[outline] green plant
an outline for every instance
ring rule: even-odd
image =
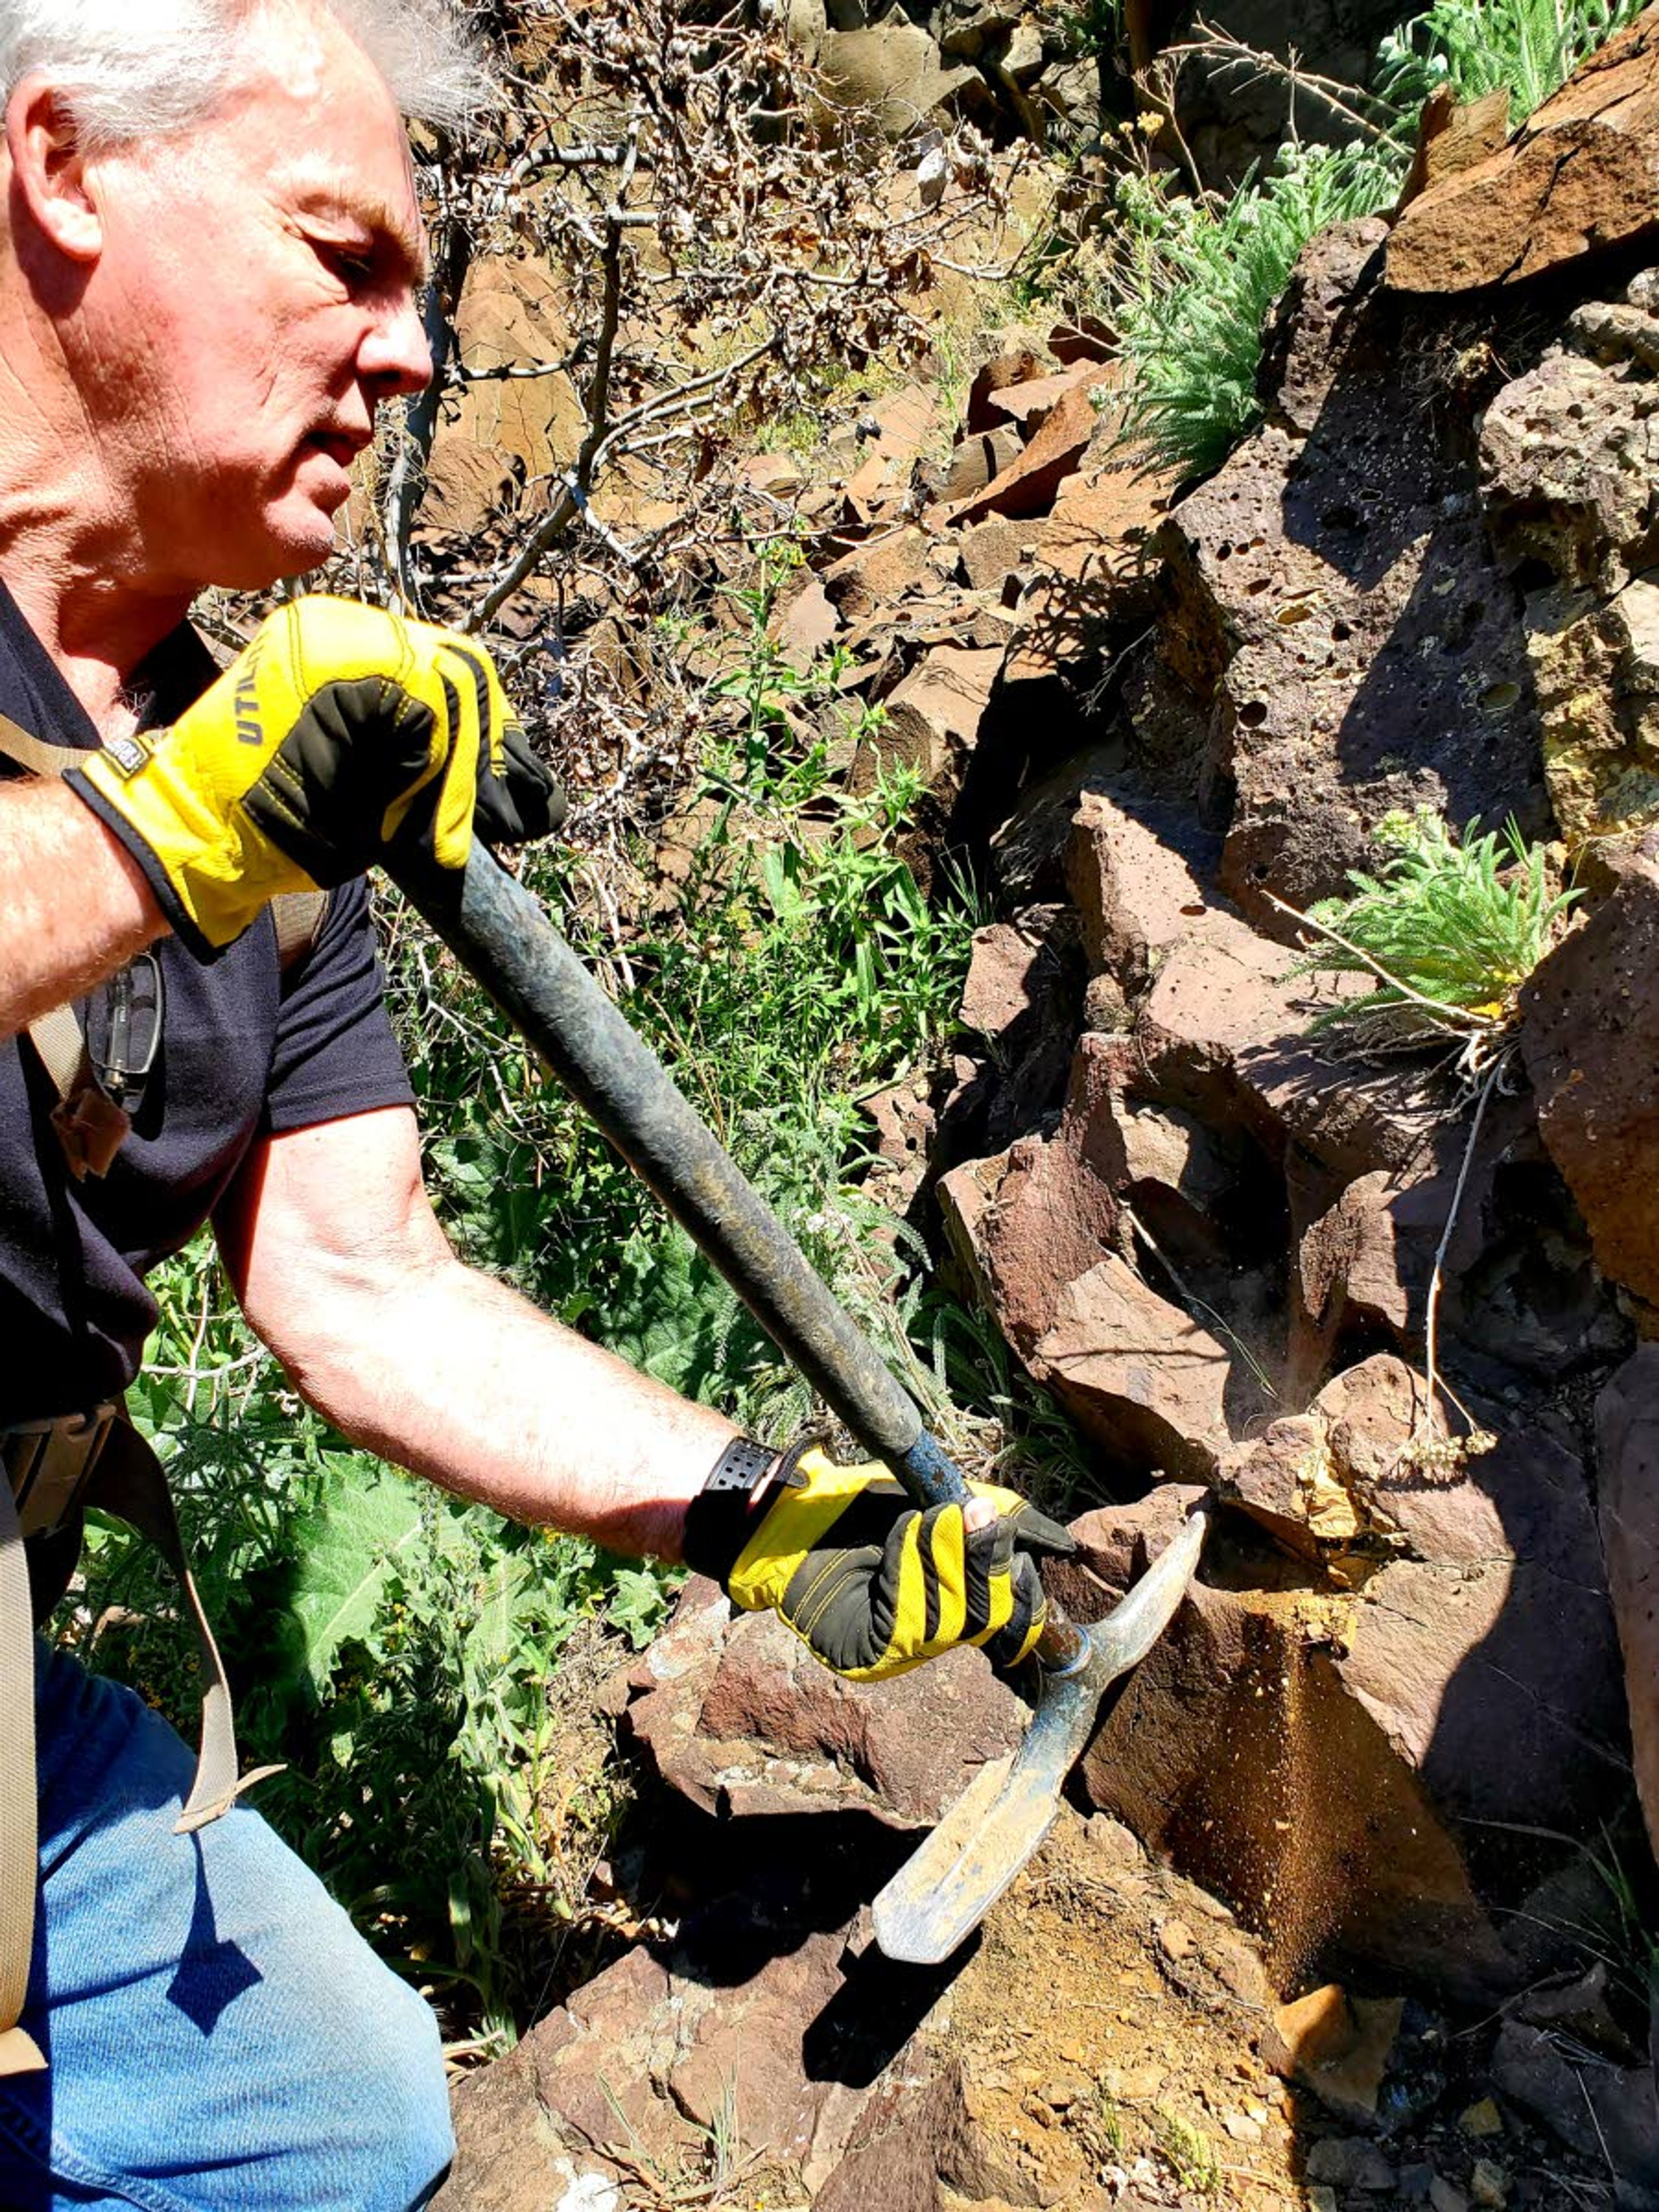
[[[1116,53],[1122,37],[1123,21],[1122,0],[1078,0],[1078,4],[1061,10],[1060,22],[1069,53],[1082,58],[1112,58]]]
[[[1368,1050],[1415,1050],[1458,1042],[1480,1066],[1488,1064],[1514,1030],[1520,989],[1552,941],[1559,922],[1581,894],[1571,890],[1552,893],[1542,847],[1527,845],[1512,822],[1502,834],[1474,835],[1472,823],[1459,842],[1438,816],[1424,808],[1413,814],[1392,813],[1377,826],[1377,840],[1391,855],[1379,875],[1351,871],[1352,896],[1318,903],[1307,917],[1319,937],[1303,969],[1372,976],[1376,988],[1322,1011],[1313,1024]]]
[[[1505,87],[1510,91],[1510,124],[1521,124],[1562,84],[1579,62],[1640,13],[1644,0],[1437,0],[1422,14],[1383,40],[1379,50],[1378,97],[1400,112],[1404,126],[1413,130],[1422,102],[1443,84],[1463,103]]]
[[[1205,2134],[1171,2107],[1155,2104],[1149,2113],[1150,2122],[1156,2145],[1182,2189],[1200,2195],[1212,2194],[1220,2185],[1220,2167],[1215,2148]]]
[[[1250,177],[1225,201],[1183,198],[1137,172],[1121,179],[1117,196],[1124,231],[1113,283],[1123,354],[1133,368],[1124,434],[1160,464],[1189,477],[1212,471],[1261,415],[1256,386],[1264,321],[1309,240],[1331,223],[1372,212],[1395,196],[1401,165],[1395,149],[1376,144],[1339,148],[1289,146],[1264,178]]]

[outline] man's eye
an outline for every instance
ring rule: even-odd
[[[357,249],[338,245],[320,245],[318,249],[320,257],[331,271],[355,290],[373,281],[375,272],[373,258]]]

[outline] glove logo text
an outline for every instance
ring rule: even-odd
[[[256,640],[245,654],[234,691],[234,710],[237,741],[256,748],[264,745],[264,738],[258,692],[258,678],[262,653],[262,641]]]

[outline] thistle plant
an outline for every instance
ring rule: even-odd
[[[1370,975],[1376,988],[1321,1011],[1312,1024],[1366,1052],[1416,1051],[1451,1043],[1462,1047],[1466,1073],[1478,1078],[1508,1046],[1517,1018],[1520,988],[1552,943],[1560,921],[1581,893],[1551,890],[1542,846],[1525,842],[1512,820],[1503,831],[1475,836],[1471,823],[1460,842],[1434,811],[1386,815],[1376,835],[1391,855],[1378,875],[1350,871],[1351,896],[1317,903],[1303,919],[1320,938],[1299,971]]]

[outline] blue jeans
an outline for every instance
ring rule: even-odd
[[[136,1695],[37,1645],[42,1875],[25,2025],[50,2061],[48,2072],[0,2078],[0,2204],[9,2212],[68,2212],[68,2208],[137,2206],[151,2212],[407,2212],[434,2191],[453,2150],[436,2024],[423,2001],[379,1962],[318,1882],[253,1811],[240,1806],[191,1836],[172,1832],[193,1773],[193,1753]]]

